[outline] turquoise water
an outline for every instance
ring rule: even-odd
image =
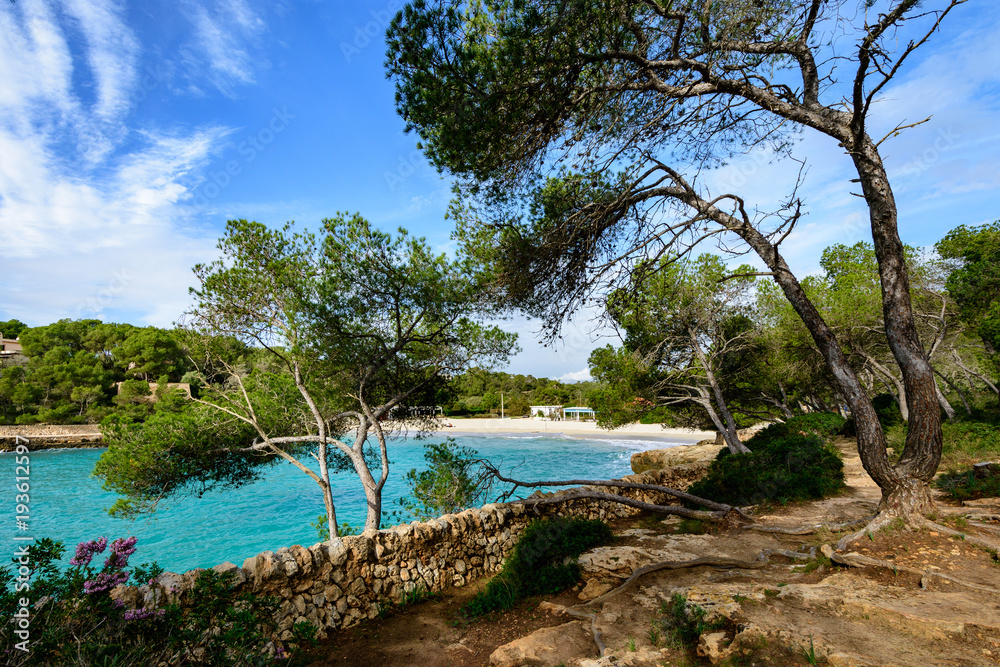
[[[153,517],[134,520],[113,519],[105,511],[117,497],[101,488],[100,481],[90,476],[103,449],[66,449],[31,452],[31,515],[28,533],[15,530],[14,454],[0,454],[0,508],[0,536],[6,548],[0,554],[0,564],[7,561],[6,551],[14,552],[14,536],[51,537],[67,544],[67,562],[78,542],[104,536],[110,539],[136,535],[139,549],[131,561],[136,564],[155,560],[168,571],[181,572],[197,567],[210,567],[228,560],[242,566],[243,560],[260,552],[296,544],[311,545],[319,541],[315,528],[309,525],[324,509],[319,488],[308,476],[285,462],[265,471],[265,479],[237,489],[169,499],[163,502]],[[507,475],[527,482],[576,478],[599,479],[616,478],[630,473],[630,455],[637,451],[690,443],[693,439],[666,441],[583,438],[526,434],[500,435],[461,435],[454,440],[498,464]],[[397,509],[395,501],[408,492],[404,477],[411,468],[424,469],[423,446],[427,441],[404,439],[389,443],[390,471],[383,495],[383,510]],[[354,473],[343,473],[333,476],[334,496],[339,520],[358,525],[364,522],[364,494]]]

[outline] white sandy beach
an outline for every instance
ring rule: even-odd
[[[692,443],[708,439],[714,440],[716,436],[715,431],[700,431],[688,429],[664,428],[655,424],[634,424],[612,430],[599,428],[595,422],[569,420],[553,421],[530,419],[478,419],[444,418],[439,434],[455,433],[522,433],[526,432],[546,434],[587,435],[602,438],[622,437]]]

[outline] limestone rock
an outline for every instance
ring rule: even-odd
[[[538,607],[539,611],[547,612],[555,616],[562,616],[566,615],[566,608],[567,607],[546,601],[542,601]]]
[[[665,662],[665,649],[657,649],[646,646],[641,646],[635,651],[630,650],[610,652],[602,658],[587,659],[579,661],[579,667],[659,667],[670,663]]]
[[[711,536],[701,535],[675,535],[655,548],[649,548],[629,546],[609,547],[599,547],[586,552],[579,557],[578,562],[585,578],[612,578],[627,579],[638,568],[657,562],[668,560],[679,561],[695,559],[702,555],[714,555]]]
[[[691,463],[714,460],[723,446],[712,444],[685,445],[662,449],[650,450],[633,454],[631,458],[631,467],[636,474],[649,470],[657,470]]]
[[[596,648],[591,633],[586,630],[582,622],[573,621],[559,626],[540,629],[527,636],[516,640],[496,649],[490,657],[490,667],[542,667],[563,663],[567,665],[595,654]]]
[[[211,569],[213,570],[221,575],[229,573],[233,574],[232,585],[237,586],[243,584],[246,580],[246,574],[243,569],[230,562],[225,562],[215,566]]]
[[[582,601],[588,601],[599,597],[613,590],[619,584],[616,582],[611,582],[604,580],[590,579],[577,597]]]
[[[1000,462],[981,462],[973,465],[973,470],[975,478],[980,479],[985,479],[1000,476]]]
[[[729,655],[729,651],[723,645],[726,636],[726,632],[713,632],[702,634],[699,638],[698,646],[696,651],[698,656],[708,658],[711,663],[715,664]]]

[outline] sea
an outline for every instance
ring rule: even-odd
[[[310,547],[320,539],[312,523],[324,510],[320,489],[312,479],[291,464],[283,462],[265,470],[261,480],[240,487],[164,499],[153,515],[131,520],[111,517],[106,510],[118,498],[91,474],[104,449],[43,449],[30,453],[30,497],[28,519],[17,516],[16,477],[24,475],[16,467],[14,453],[0,454],[0,542],[0,565],[9,561],[4,552],[11,554],[29,538],[51,537],[66,544],[65,565],[79,542],[99,538],[137,537],[137,550],[130,560],[133,565],[155,561],[167,571],[182,572],[195,568],[209,568],[227,561],[239,564],[260,552],[298,544]],[[634,452],[693,443],[682,436],[673,441],[633,438],[520,433],[453,436],[456,443],[495,463],[507,476],[524,481],[618,478],[631,473],[630,458]],[[383,510],[399,510],[398,500],[410,493],[404,477],[410,469],[425,470],[424,445],[444,440],[440,433],[430,439],[402,438],[389,442],[389,476],[383,492]],[[338,521],[364,525],[365,501],[360,482],[353,471],[332,476]],[[532,492],[520,489],[520,498]]]

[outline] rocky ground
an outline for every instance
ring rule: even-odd
[[[340,632],[315,652],[313,665],[543,666],[590,667],[719,664],[742,665],[1000,665],[1000,564],[988,551],[940,531],[891,528],[863,538],[849,547],[847,560],[859,565],[865,558],[883,561],[884,565],[856,567],[833,563],[824,555],[841,535],[824,530],[800,536],[750,531],[698,533],[702,528],[673,518],[645,517],[616,527],[617,541],[581,556],[585,583],[563,596],[529,600],[513,611],[467,624],[458,611],[477,586],[457,589],[365,625]],[[878,489],[863,471],[851,441],[842,442],[849,487],[834,499],[759,510],[757,520],[763,526],[790,527],[846,522],[871,515],[879,498]],[[964,533],[1000,541],[1000,499],[957,507],[941,502],[938,520]],[[706,610],[708,625],[684,640],[673,623],[670,608],[676,594]],[[638,568],[662,561],[676,567],[648,573],[623,590],[619,586]],[[606,647],[600,656],[596,637]],[[688,568],[691,561],[711,563]]]

